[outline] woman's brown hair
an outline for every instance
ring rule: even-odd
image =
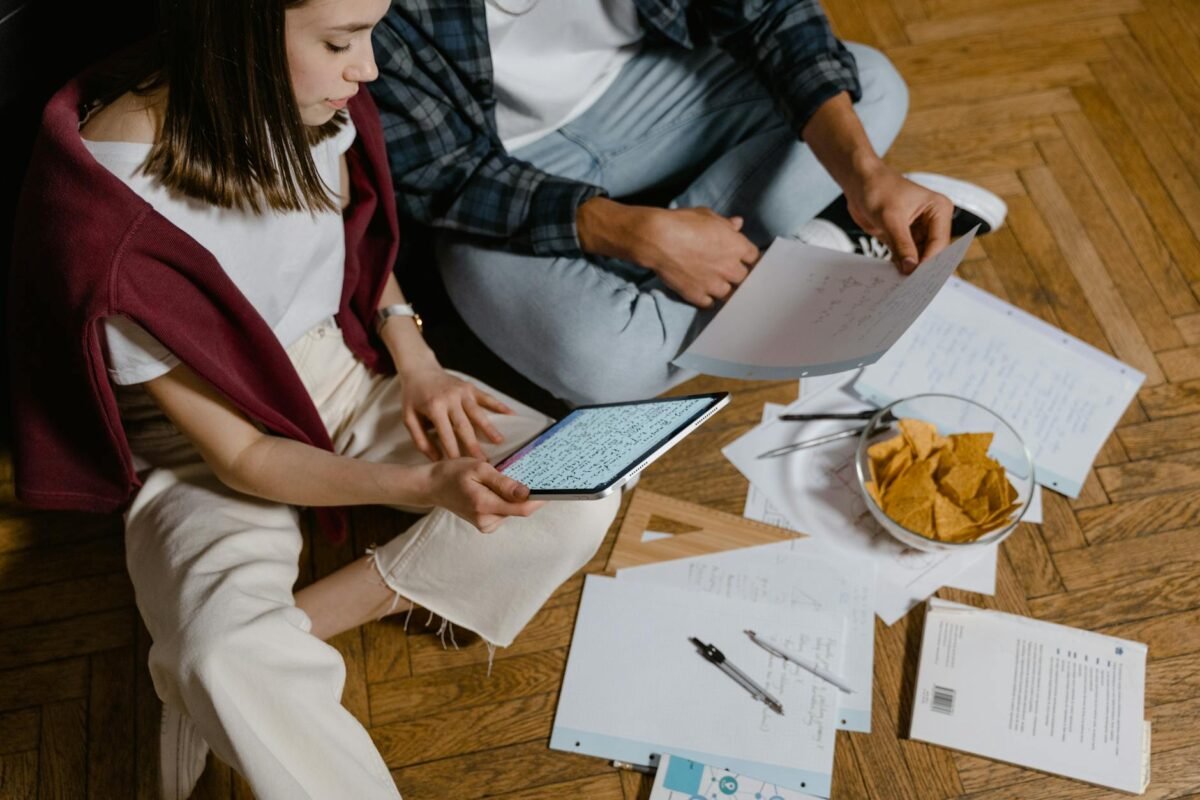
[[[93,104],[105,104],[130,91],[144,96],[165,87],[167,100],[161,133],[141,169],[170,189],[223,208],[325,211],[338,209],[331,190],[322,180],[310,152],[311,145],[335,133],[345,119],[342,114],[316,129],[303,124],[294,96],[287,59],[285,35],[285,10],[306,0],[160,0],[160,33],[98,74],[89,94]]]

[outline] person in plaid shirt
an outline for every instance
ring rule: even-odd
[[[509,364],[570,404],[651,397],[692,375],[670,363],[739,284],[775,235],[794,235],[827,246],[883,252],[907,273],[947,244],[957,209],[947,197],[925,186],[975,190],[1000,209],[984,225],[995,228],[1004,216],[1000,199],[962,182],[910,180],[880,160],[900,129],[907,109],[907,88],[889,61],[873,48],[836,40],[817,0],[396,0],[372,36],[381,78],[369,85],[381,112],[400,217],[435,229],[438,260],[450,298],[470,328]],[[813,218],[841,202],[840,228]]]

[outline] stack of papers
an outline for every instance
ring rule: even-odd
[[[973,608],[932,598],[925,624],[910,734],[911,738],[1132,793],[1143,793],[1149,780],[1149,723],[1144,720],[1144,694],[1147,647],[1143,644],[1004,613]]]

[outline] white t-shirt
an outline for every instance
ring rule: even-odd
[[[99,163],[118,177],[162,215],[208,250],[286,347],[298,340],[306,331],[338,311],[344,277],[345,255],[343,221],[340,212],[280,212],[268,209],[259,214],[235,209],[224,209],[167,191],[157,180],[138,171],[152,145],[126,142],[83,142]],[[105,319],[105,335],[110,379],[119,386],[143,383],[164,374],[180,361],[138,324],[121,315]],[[348,118],[337,134],[313,147],[312,154],[321,178],[336,196],[340,186],[340,157],[349,149],[357,134]]]
[[[497,102],[496,114],[499,136],[509,152],[535,141],[582,115],[615,80],[620,69],[634,56],[644,35],[632,0],[486,0],[486,18],[493,63]]]

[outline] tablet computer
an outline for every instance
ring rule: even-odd
[[[553,499],[594,499],[606,496],[636,475],[729,401],[729,393],[715,393],[578,407],[512,454],[495,465],[498,471],[530,487],[532,498]]]

